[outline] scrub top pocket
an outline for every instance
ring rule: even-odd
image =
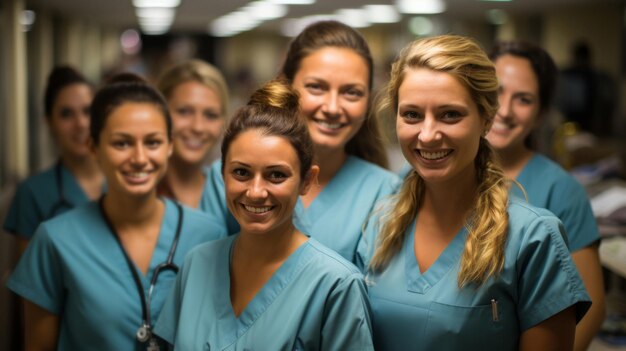
[[[435,302],[430,303],[425,334],[428,338],[431,345],[436,345],[442,350],[451,350],[456,349],[461,345],[468,350],[505,350],[504,335],[505,323],[503,319],[502,306],[498,306],[498,318],[494,321],[494,311],[491,304],[470,307],[449,305]]]

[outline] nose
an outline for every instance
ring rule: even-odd
[[[259,175],[254,177],[251,181],[250,185],[247,192],[247,197],[253,200],[262,200],[268,197],[268,193],[265,181],[261,178],[263,177]]]
[[[511,106],[512,101],[511,97],[505,94],[500,93],[498,96],[499,104],[498,111],[497,109],[497,114],[499,117],[504,118],[510,117],[512,109]]]
[[[324,103],[322,107],[322,111],[327,117],[331,118],[335,118],[339,117],[340,111],[339,95],[338,92],[329,92],[326,96]]]
[[[147,158],[146,151],[143,145],[139,143],[133,149],[133,153],[131,159],[132,164],[138,166],[143,166],[147,162]]]
[[[418,135],[418,139],[420,143],[426,144],[438,141],[442,139],[442,136],[439,130],[439,123],[435,118],[431,117],[427,117],[423,122],[420,130]]]
[[[197,113],[195,113],[193,118],[191,127],[193,132],[201,132],[203,128],[204,117],[201,111]]]

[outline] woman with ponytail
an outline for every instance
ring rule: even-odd
[[[305,195],[316,179],[319,169],[313,164],[313,145],[304,120],[299,117],[299,95],[286,83],[278,80],[268,83],[254,93],[248,104],[237,112],[227,128],[222,146],[222,170],[228,207],[240,226],[239,234],[199,247],[187,256],[185,263],[157,324],[156,333],[177,349],[186,350],[212,349],[317,350],[372,350],[369,308],[363,277],[353,265],[294,226],[292,217],[298,197]]]
[[[368,270],[369,294],[373,312],[375,346],[381,350],[483,349],[490,350],[572,350],[575,325],[589,307],[589,298],[569,254],[560,221],[548,212],[508,198],[508,185],[485,137],[491,126],[498,104],[498,84],[493,64],[475,42],[464,37],[448,35],[415,41],[405,48],[393,65],[385,104],[395,112],[397,133],[403,154],[412,167],[399,193],[369,222],[359,251]]]

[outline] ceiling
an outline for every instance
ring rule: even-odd
[[[34,10],[48,10],[66,17],[80,18],[106,26],[124,29],[133,27],[137,28],[137,21],[132,4],[132,0],[26,0],[27,8]],[[624,2],[621,0],[515,0],[511,2],[506,2],[471,0],[447,0],[447,10],[444,15],[459,18],[478,17],[483,16],[486,11],[492,9],[501,9],[512,15],[520,14],[525,15],[550,11],[558,11],[563,8],[591,4]],[[248,4],[250,0],[182,0],[177,10],[174,22],[171,28],[172,32],[187,32],[206,33],[209,23],[215,19]],[[359,8],[367,4],[393,4],[394,0],[317,0],[313,5],[289,5],[288,12],[285,18],[298,18],[318,14],[328,14],[343,8]],[[277,28],[281,18],[264,24],[264,28]]]

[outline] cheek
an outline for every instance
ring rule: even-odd
[[[207,129],[212,136],[216,138],[219,137],[224,129],[225,124],[225,120],[222,118],[219,119],[207,121]]]
[[[188,120],[176,113],[172,113],[171,115],[172,119],[172,128],[174,133],[175,133],[186,127],[188,123],[187,122],[187,121]]]
[[[352,120],[359,120],[357,119],[363,120],[365,119],[367,111],[367,101],[362,101],[360,102],[352,102],[348,103],[346,110],[348,111],[348,117]]]
[[[301,94],[300,103],[301,113],[306,117],[313,115],[320,106],[321,102],[320,103],[321,98],[314,95],[309,94],[306,92],[300,92]]]

